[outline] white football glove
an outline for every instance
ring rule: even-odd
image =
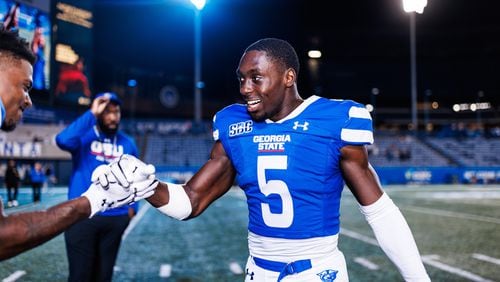
[[[158,183],[155,177],[155,167],[150,164],[146,164],[132,155],[125,155],[127,154],[121,156],[118,160],[108,165],[108,170],[104,170],[93,174],[96,179],[92,181],[98,181],[102,187],[106,187],[109,185],[119,185],[134,196],[132,201],[136,202],[142,199],[147,198],[154,194],[154,190]],[[114,179],[118,183],[113,183]]]
[[[155,175],[155,167],[151,164],[147,164],[131,155],[122,155],[118,161],[118,162],[110,164],[111,171],[116,180],[125,178],[129,185],[130,193],[134,196],[132,201],[136,202],[149,197],[153,195],[158,184],[159,183]]]
[[[113,162],[109,165],[112,173],[120,185],[121,184],[126,189],[130,184],[143,181],[152,178],[151,176],[155,176],[155,167],[150,164],[146,164],[132,155],[124,154],[118,160]]]
[[[92,183],[87,191],[81,195],[88,198],[91,208],[91,212],[89,218],[93,217],[96,213],[105,211],[105,210],[125,205],[133,201],[134,196],[129,189],[125,189],[119,185],[110,172],[110,169],[108,165],[101,165],[95,169],[91,177]],[[105,179],[107,182],[100,181]]]

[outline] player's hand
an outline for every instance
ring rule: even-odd
[[[91,208],[91,213],[89,217],[93,216],[97,213],[113,208],[119,207],[130,203],[134,200],[134,195],[131,191],[120,186],[112,174],[109,165],[101,165],[95,169],[92,175],[92,183],[87,191],[81,195],[88,198]]]
[[[109,179],[115,179],[118,185],[120,185],[124,189],[134,195],[133,202],[136,202],[142,199],[147,198],[154,194],[154,190],[158,184],[155,175],[155,167],[150,164],[146,164],[132,155],[124,154],[118,160],[112,163],[108,166],[109,170],[103,170],[96,174],[96,179],[100,182],[101,186],[105,187],[109,184]]]
[[[151,164],[147,164],[131,155],[123,154],[117,162],[110,164],[111,173],[124,188],[128,182],[130,192],[134,195],[133,202],[135,202],[149,197],[153,195],[158,183],[155,176],[155,167]]]
[[[145,163],[133,156],[132,155],[124,154],[116,161],[110,164],[111,172],[116,179],[122,186],[126,188],[133,183],[141,182],[147,179],[155,178],[155,168],[153,165]]]

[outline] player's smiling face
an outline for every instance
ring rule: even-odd
[[[24,110],[32,105],[29,92],[31,90],[33,69],[30,63],[25,60],[2,57],[0,53],[0,94],[5,110],[5,118],[1,128],[4,131],[11,131],[15,128],[17,123],[21,120]]]
[[[282,118],[288,114],[283,112],[283,103],[285,96],[285,70],[277,61],[273,60],[266,56],[266,52],[253,50],[244,54],[241,59],[237,72],[240,85],[240,92],[246,102],[247,110],[254,120],[258,121],[268,119],[276,121]]]

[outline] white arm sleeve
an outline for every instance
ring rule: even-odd
[[[168,187],[169,195],[169,201],[167,204],[157,208],[161,212],[169,216],[179,220],[182,220],[186,218],[191,214],[192,210],[192,206],[189,198],[184,189],[182,185],[170,183],[166,183]]]
[[[398,208],[385,192],[375,203],[367,206],[360,206],[360,211],[364,214],[366,219],[370,225],[381,248],[389,258],[396,266],[403,277],[405,281],[431,281],[425,269],[418,250],[417,246],[407,222]]]

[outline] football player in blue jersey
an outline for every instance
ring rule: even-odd
[[[114,189],[108,185],[108,181],[115,181],[111,178],[98,180],[106,182],[98,182],[96,177],[96,182],[81,196],[46,209],[42,210],[4,214],[2,198],[0,196],[0,261],[10,258],[44,243],[62,232],[75,223],[93,216],[98,213],[114,207],[125,205],[132,201],[134,197],[146,197],[151,195],[157,182],[153,179],[134,186],[130,186],[126,189]],[[21,120],[24,110],[32,106],[32,102],[29,94],[33,81],[33,68],[36,58],[29,48],[29,43],[18,35],[16,31],[10,31],[5,29],[0,26],[0,129],[6,132],[14,130],[17,123]],[[145,175],[153,173],[151,166]],[[95,175],[100,175],[98,170]],[[135,170],[131,166],[129,170]]]
[[[211,204],[230,189],[235,179],[246,195],[249,213],[248,236],[249,256],[246,267],[246,281],[348,281],[348,273],[344,256],[338,248],[340,222],[339,213],[342,190],[347,185],[359,203],[359,208],[368,221],[382,249],[396,266],[405,281],[430,281],[411,231],[401,212],[381,187],[376,173],[368,161],[366,145],[373,143],[372,119],[364,106],[351,100],[332,100],[313,95],[306,99],[301,98],[297,89],[297,79],[299,71],[299,60],[294,48],[284,40],[266,37],[251,44],[243,53],[237,71],[241,94],[246,104],[233,104],[219,111],[213,119],[213,136],[215,141],[209,159],[186,184],[160,183],[154,194],[147,200],[161,212],[176,219],[185,220],[198,216]],[[141,162],[130,157],[111,164],[101,177],[112,174],[125,186],[133,182],[119,169],[130,161],[141,167]]]

